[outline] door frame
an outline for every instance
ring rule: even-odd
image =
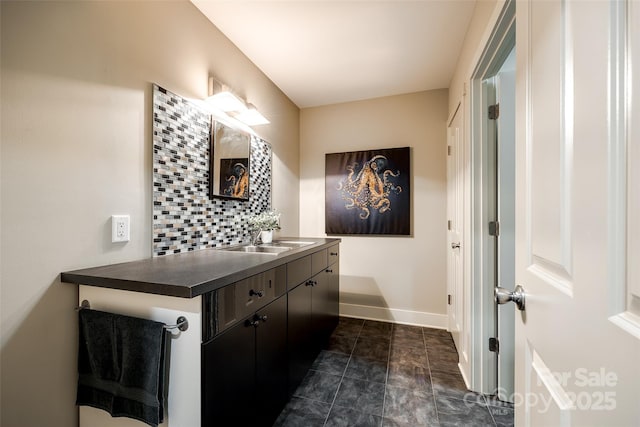
[[[461,100],[448,120],[447,135],[448,152],[447,157],[447,216],[448,220],[447,233],[447,290],[448,296],[447,307],[448,329],[452,336],[461,358],[460,364],[468,364],[468,358],[467,341],[464,337],[465,331],[468,331],[465,320],[464,303],[464,258],[462,245],[464,228],[464,200],[465,180],[463,163],[464,159],[464,109],[463,104]],[[457,250],[453,246],[454,242],[458,244]],[[465,369],[463,367],[460,371],[464,373]],[[453,125],[457,122],[457,127]]]
[[[486,178],[490,160],[486,157],[485,142],[488,131],[486,113],[486,93],[483,89],[483,81],[497,74],[505,60],[515,46],[515,0],[506,0],[491,34],[472,74],[470,85],[471,98],[470,109],[471,201],[470,211],[471,285],[470,301],[471,351],[471,390],[486,394],[494,394],[498,388],[496,354],[488,351],[488,340],[495,335],[495,311],[493,277],[485,267],[488,262],[492,262],[494,255],[489,249],[488,221],[485,203],[486,196],[489,190]]]

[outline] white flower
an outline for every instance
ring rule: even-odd
[[[257,215],[248,218],[248,223],[251,230],[261,230],[265,231],[270,230],[279,230],[280,228],[279,221],[281,213],[274,211],[265,211]]]

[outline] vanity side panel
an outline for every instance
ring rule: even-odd
[[[159,427],[200,426],[201,400],[201,368],[200,351],[202,331],[201,315],[202,303],[201,296],[190,299],[79,285],[79,304],[84,300],[89,301],[92,309],[139,317],[162,322],[170,325],[175,324],[179,316],[185,316],[190,324],[188,330],[183,332],[173,331],[171,342],[168,405],[167,411],[170,416],[165,415],[165,420]],[[107,412],[87,406],[79,406],[80,427],[141,427],[139,421],[122,417],[112,418]]]

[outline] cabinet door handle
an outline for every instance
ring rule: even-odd
[[[333,270],[331,269],[326,269],[325,271],[328,273],[333,273]]]
[[[264,291],[262,290],[256,291],[252,289],[249,291],[249,295],[252,296],[257,296],[258,298],[262,298],[264,295]]]
[[[333,256],[338,256],[338,253],[336,252],[330,252],[330,255]]]
[[[312,287],[318,284],[317,283],[317,282],[313,280],[310,280],[306,282],[307,287],[308,286],[312,286]]]
[[[257,315],[256,313],[256,317],[258,321],[259,320],[263,322],[267,322],[268,318],[267,315]]]
[[[247,319],[245,322],[245,326],[248,327],[252,326],[256,328],[259,326],[259,321],[254,319],[254,320]]]

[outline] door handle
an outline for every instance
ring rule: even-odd
[[[510,301],[514,302],[520,311],[525,311],[525,293],[524,289],[521,285],[517,285],[513,292],[501,287],[495,287],[494,292],[496,304],[504,304]]]
[[[454,249],[459,249],[461,245],[460,246],[460,242],[453,242],[455,243],[451,243],[451,248]]]

